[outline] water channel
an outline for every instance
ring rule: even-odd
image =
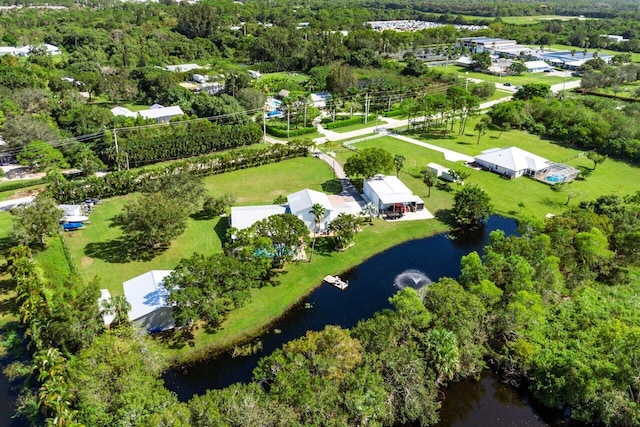
[[[480,252],[487,243],[490,230],[503,229],[507,235],[516,233],[516,223],[512,220],[495,216],[490,218],[484,231],[464,239],[451,240],[444,234],[408,242],[384,251],[340,276],[349,282],[349,287],[342,291],[325,284],[320,286],[297,306],[291,310],[262,338],[263,350],[254,356],[233,358],[227,355],[195,364],[185,372],[174,370],[166,372],[164,376],[166,386],[177,394],[181,401],[187,400],[195,394],[203,394],[207,389],[222,388],[237,382],[250,382],[252,371],[260,358],[265,357],[288,341],[301,337],[309,330],[320,330],[329,324],[350,328],[360,320],[369,318],[375,313],[390,306],[387,299],[399,290],[394,284],[398,275],[408,270],[418,270],[435,282],[443,277],[458,277],[460,257],[474,250]],[[541,426],[558,423],[555,417],[540,414],[514,389],[501,383],[491,371],[485,371],[480,381],[467,381],[455,384],[445,391],[445,398],[442,409],[440,427],[449,426]],[[326,272],[332,275],[339,272]]]

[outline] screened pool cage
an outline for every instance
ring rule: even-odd
[[[566,183],[575,180],[580,172],[577,169],[567,165],[558,163],[551,163],[549,166],[529,174],[533,178],[550,185],[561,183]]]

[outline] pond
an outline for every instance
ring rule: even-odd
[[[263,350],[254,356],[233,358],[227,355],[195,364],[185,372],[174,370],[166,372],[164,378],[167,387],[176,393],[181,400],[186,401],[195,394],[204,394],[207,389],[222,388],[237,382],[250,382],[252,372],[260,358],[265,357],[288,341],[301,337],[309,330],[320,330],[329,324],[350,328],[360,320],[369,318],[382,309],[391,307],[387,299],[399,290],[394,284],[398,275],[409,270],[414,270],[409,276],[417,275],[416,269],[435,282],[443,277],[458,277],[460,258],[474,250],[480,252],[488,242],[488,236],[491,231],[502,228],[508,236],[517,232],[514,220],[494,216],[489,219],[485,230],[463,239],[451,240],[444,234],[408,242],[389,249],[373,257],[340,276],[349,282],[348,288],[340,290],[326,284],[320,286],[274,325],[272,330],[261,337]],[[488,370],[483,373],[480,381],[466,381],[454,384],[446,389],[439,426],[529,426],[560,425],[558,416],[554,413],[549,414],[534,410],[525,397],[511,387],[500,382],[496,375]],[[339,272],[326,272],[332,275]]]

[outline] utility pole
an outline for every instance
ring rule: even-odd
[[[116,154],[116,161],[118,169],[119,172],[120,170],[119,151],[117,136],[117,132],[115,128],[114,127],[113,132],[114,139]]]
[[[266,129],[266,112],[264,108],[263,108],[262,112],[263,130],[263,141],[266,145],[267,142]]]
[[[365,118],[364,122],[366,125],[368,121],[369,109],[369,100],[368,91],[365,95]]]

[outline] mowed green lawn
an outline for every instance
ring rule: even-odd
[[[504,83],[508,82],[515,86],[520,85],[536,83],[542,83],[550,85],[558,84],[564,82],[564,77],[550,75],[547,73],[525,73],[519,76],[499,76],[471,71],[464,67],[451,64],[447,66],[442,66],[430,67],[442,72],[456,73],[464,77],[478,79],[489,82],[500,83]],[[576,80],[574,77],[567,77],[567,81]]]
[[[111,221],[121,210],[124,205],[137,195],[130,195],[106,200],[97,205],[90,217],[91,221],[84,230],[65,233],[64,237],[71,251],[72,256],[84,280],[89,280],[96,276],[101,279],[101,287],[109,290],[113,296],[122,294],[122,282],[153,269],[173,269],[182,258],[189,257],[195,252],[209,254],[221,252],[221,241],[228,226],[228,217],[216,218],[209,220],[189,219],[186,231],[171,244],[169,248],[149,261],[130,261],[123,259],[124,247],[127,241],[120,239],[122,235],[120,229],[111,227]],[[331,168],[320,160],[311,157],[289,160],[256,168],[251,168],[206,178],[205,183],[208,194],[216,195],[229,194],[236,196],[236,205],[270,204],[279,195],[286,195],[304,188],[332,190],[336,191],[339,187],[332,183],[333,175]],[[55,256],[42,257],[44,262],[49,259],[56,260]]]
[[[406,174],[400,175],[403,181],[421,196],[420,186],[424,186],[419,179],[410,177],[409,174],[415,175],[430,162],[467,171],[471,174],[467,182],[477,184],[489,193],[496,213],[513,216],[523,214],[541,217],[549,213],[558,214],[583,200],[593,200],[601,195],[612,194],[625,195],[635,193],[638,189],[637,183],[640,179],[640,168],[609,158],[585,179],[575,181],[568,186],[570,191],[577,194],[566,206],[567,193],[553,191],[549,185],[524,177],[512,180],[506,180],[493,173],[467,168],[461,164],[447,161],[441,153],[387,136],[355,144],[356,148],[381,147],[394,154],[403,154],[407,160],[405,166]],[[561,146],[522,131],[513,130],[502,134],[498,131],[491,131],[481,137],[480,144],[476,144],[477,135],[470,131],[476,123],[470,119],[465,136],[451,135],[443,139],[429,138],[419,134],[404,134],[432,144],[472,156],[479,155],[482,151],[492,148],[515,146],[556,162],[562,162],[575,167],[593,168],[593,163],[585,157],[575,158],[582,151]],[[336,155],[339,161],[343,162],[352,153],[347,150],[339,150]],[[434,188],[432,197],[435,202],[441,191]],[[425,198],[427,209],[432,201]]]

